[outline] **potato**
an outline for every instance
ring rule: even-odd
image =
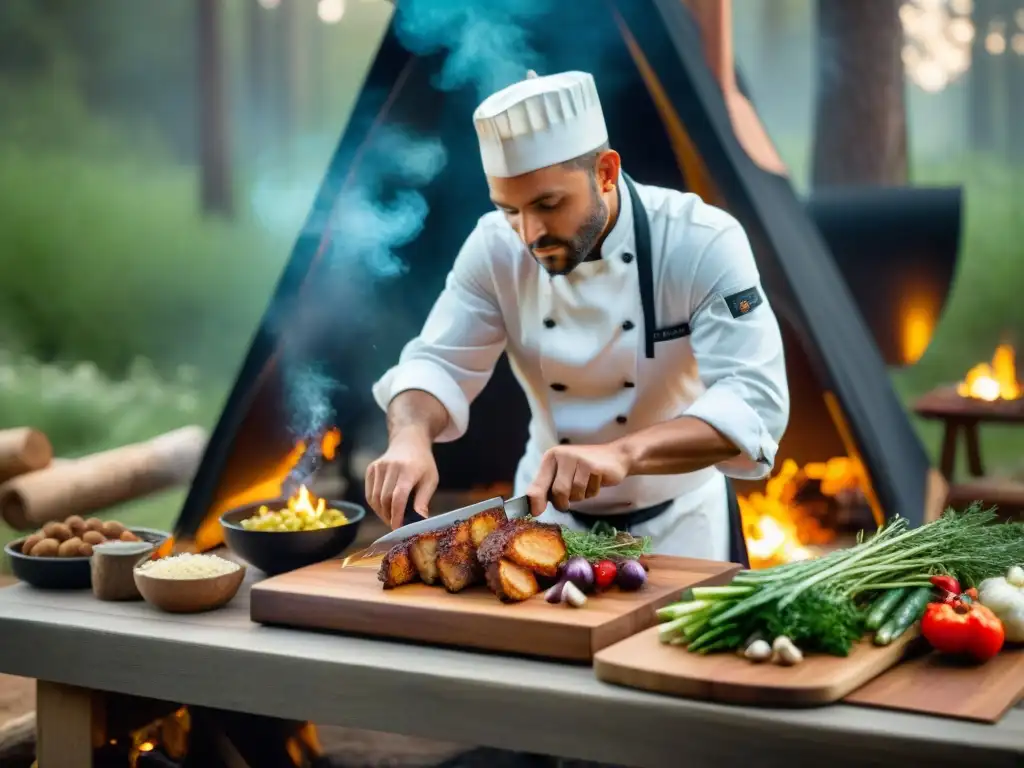
[[[87,529],[86,524],[83,518],[77,515],[71,515],[64,522],[70,529],[75,536],[81,536]]]
[[[26,538],[21,549],[22,554],[29,555],[32,549],[46,537],[39,533],[35,533]]]
[[[87,557],[91,557],[93,554],[93,545],[83,540],[79,546],[79,556]]]
[[[126,530],[119,537],[121,541],[132,542],[140,541],[139,537],[130,531]]]
[[[83,542],[77,537],[72,537],[60,544],[58,550],[58,557],[76,557],[80,556],[80,547]]]
[[[102,532],[102,528],[104,524],[102,520],[92,517],[84,521],[88,530],[98,531]]]
[[[50,522],[45,525],[42,530],[45,537],[57,539],[60,543],[69,539],[73,536],[70,528],[66,524],[58,522]]]
[[[35,557],[57,557],[60,543],[56,540],[51,538],[45,538],[34,546],[30,554]]]
[[[126,530],[124,525],[116,521],[108,521],[103,524],[101,531],[108,539],[115,540],[119,538],[124,532]]]
[[[104,543],[106,541],[106,537],[98,531],[92,530],[88,530],[82,534],[81,539],[85,542],[93,546]]]

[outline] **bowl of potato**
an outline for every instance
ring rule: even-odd
[[[159,545],[169,537],[168,533],[147,528],[127,527],[116,521],[104,521],[97,518],[84,519],[76,515],[61,521],[51,521],[31,535],[12,541],[5,546],[13,574],[20,580],[38,588],[53,589],[81,589],[91,587],[90,560],[94,546],[110,541],[144,541]]]
[[[289,508],[290,499],[283,498],[244,506],[225,513],[220,520],[228,547],[239,556],[268,575],[275,575],[326,560],[341,554],[356,538],[359,525],[367,511],[361,506],[350,502],[318,500],[306,510]]]

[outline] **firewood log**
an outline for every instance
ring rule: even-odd
[[[173,431],[144,442],[123,446],[24,474],[9,480],[0,487],[0,515],[8,525],[17,530],[33,530],[52,520],[62,520],[71,515],[84,516],[107,507],[189,482],[202,455],[206,440],[205,432],[200,427],[190,426]]]
[[[18,717],[14,718],[0,725],[0,766],[31,764],[35,756],[36,738],[36,715],[34,711]]]
[[[4,430],[0,431],[0,483],[27,472],[43,469],[49,465],[53,456],[52,446],[45,434],[32,428],[25,427]]]

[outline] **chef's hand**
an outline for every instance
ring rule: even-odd
[[[550,500],[559,511],[567,511],[570,502],[576,502],[596,496],[602,487],[616,486],[627,476],[629,467],[627,457],[620,447],[613,443],[602,445],[559,446],[548,450],[544,455],[535,479],[527,491],[530,501],[531,513],[535,516],[542,514]]]
[[[421,436],[410,433],[405,435],[397,435],[392,439],[386,452],[368,467],[365,478],[365,493],[368,503],[376,514],[394,530],[403,524],[404,515],[410,495],[414,492],[413,507],[419,515],[427,516],[429,502],[438,485],[439,477],[430,442]]]

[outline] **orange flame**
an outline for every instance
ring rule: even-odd
[[[809,559],[816,556],[811,546],[829,543],[834,537],[834,532],[825,528],[795,502],[798,492],[810,481],[818,481],[822,496],[834,497],[843,492],[862,488],[865,481],[864,471],[859,462],[847,457],[836,457],[824,462],[810,462],[802,468],[790,458],[784,461],[778,473],[767,481],[764,493],[755,492],[738,498],[742,518],[745,537],[752,568],[763,568],[783,563]]]
[[[964,380],[957,385],[957,392],[962,397],[976,399],[992,402],[999,400],[1016,400],[1022,396],[1021,386],[1017,379],[1014,348],[1008,344],[1001,344],[996,348],[991,364],[985,363],[978,364],[969,370]]]
[[[193,541],[187,545],[189,550],[202,552],[220,545],[224,539],[219,520],[220,516],[226,512],[241,506],[279,497],[283,494],[283,485],[289,474],[299,462],[305,453],[307,445],[305,441],[300,441],[292,449],[267,475],[265,479],[211,507],[200,526]],[[341,431],[333,426],[321,438],[320,446],[323,457],[329,461],[334,459],[342,439]],[[171,538],[163,543],[157,553],[158,557],[166,556],[175,551],[182,543]]]

